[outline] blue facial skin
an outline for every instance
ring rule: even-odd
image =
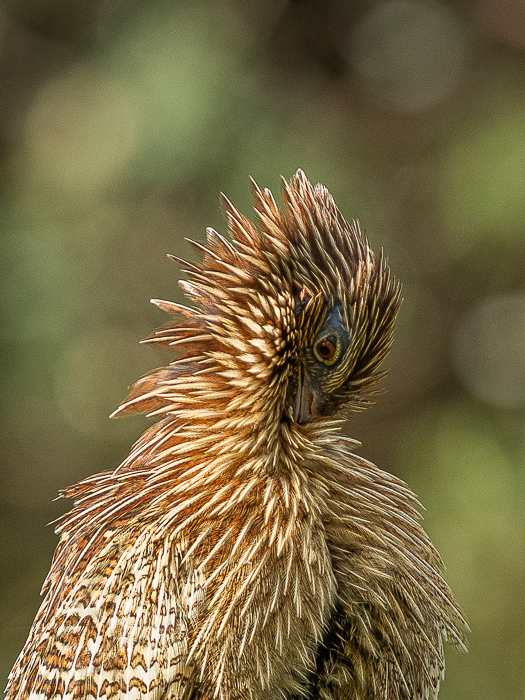
[[[322,378],[327,376],[328,373],[336,369],[342,359],[345,355],[349,345],[350,339],[348,330],[343,322],[342,305],[337,303],[327,314],[325,320],[312,345],[307,352],[307,359],[308,371],[312,378],[316,377],[322,382]],[[335,347],[335,354],[331,358],[327,347],[325,347],[322,341],[327,341],[331,346]]]
[[[306,348],[299,372],[298,384],[294,388],[293,396],[295,400],[297,422],[303,422],[317,415],[330,416],[337,412],[339,402],[333,393],[344,379],[340,376],[335,376],[350,344],[350,336],[343,319],[342,304],[336,304],[327,313],[324,321],[312,344]]]
[[[344,381],[344,377],[338,371],[350,345],[350,335],[345,323],[341,303],[337,303],[327,311],[323,323],[312,344],[304,348],[297,371],[289,386],[287,405],[291,407],[294,421],[301,425],[316,416],[334,415],[337,411],[340,400],[334,393]],[[308,304],[309,298],[297,302],[294,313],[299,316]]]

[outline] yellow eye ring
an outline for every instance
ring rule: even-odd
[[[339,357],[340,351],[340,346],[339,339],[334,335],[328,335],[317,340],[314,346],[314,353],[317,360],[327,365],[331,365],[335,363]]]

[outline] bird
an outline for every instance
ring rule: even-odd
[[[199,258],[195,263],[172,256],[188,275],[180,284],[191,305],[152,299],[171,319],[143,342],[171,351],[170,363],[139,378],[112,417],[143,413],[153,420],[120,467],[90,476],[59,493],[75,502],[56,529],[60,539],[42,593],[44,597],[24,647],[9,677],[6,699],[205,700],[436,700],[444,668],[444,642],[463,650],[468,626],[445,579],[441,557],[422,527],[419,500],[405,483],[357,454],[359,444],[341,431],[349,414],[372,403],[393,338],[395,320],[401,304],[401,288],[391,272],[385,254],[374,254],[356,219],[348,224],[324,185],[313,185],[301,170],[282,184],[282,205],[252,180],[255,224],[222,195],[229,238],[208,227],[205,243],[193,242]]]

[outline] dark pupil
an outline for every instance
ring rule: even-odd
[[[330,340],[326,339],[318,343],[318,352],[320,356],[326,359],[331,359],[335,352],[335,346]]]

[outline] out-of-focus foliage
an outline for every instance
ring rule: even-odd
[[[429,0],[296,0],[189,2],[146,0],[8,0],[0,16],[1,255],[0,259],[2,419],[0,543],[2,553],[0,671],[3,679],[22,645],[39,603],[38,594],[57,540],[46,523],[60,516],[68,504],[52,501],[59,488],[99,470],[115,468],[148,422],[141,419],[113,422],[106,419],[137,377],[166,360],[137,342],[165,319],[147,303],[150,296],[182,301],[176,270],[165,254],[192,255],[183,237],[202,238],[206,224],[224,231],[217,195],[221,189],[248,214],[250,203],[248,175],[276,191],[281,174],[289,177],[300,166],[311,179],[327,184],[347,218],[359,217],[375,248],[385,247],[405,295],[385,393],[374,408],[355,417],[348,431],[363,441],[362,453],[406,479],[426,505],[426,526],[445,558],[449,579],[471,624],[470,655],[448,654],[448,676],[440,695],[443,700],[522,700],[525,692],[525,8],[521,0],[470,0],[460,3]]]

